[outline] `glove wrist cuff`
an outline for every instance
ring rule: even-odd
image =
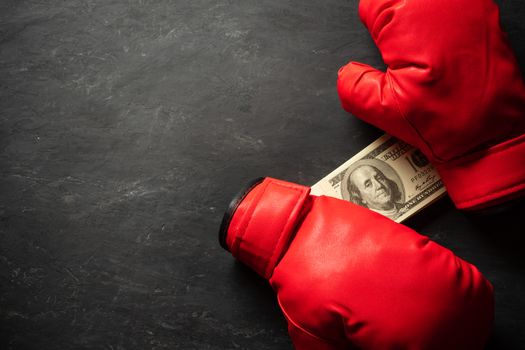
[[[445,163],[435,165],[444,183],[451,198],[459,209],[476,210],[492,207],[519,197],[525,195],[525,134],[521,136],[499,144],[488,149]]]
[[[286,250],[292,238],[294,230],[303,213],[304,205],[309,196],[310,188],[270,178],[265,178],[252,183],[248,189],[235,198],[225,215],[221,228],[220,237],[221,245],[240,261],[249,266],[264,278],[269,279],[275,267]]]

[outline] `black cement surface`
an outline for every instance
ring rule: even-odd
[[[328,0],[324,1],[215,1],[119,0],[97,1],[25,1],[5,0],[0,3],[0,174],[0,349],[292,349],[283,320],[270,287],[219,247],[217,234],[223,211],[239,187],[253,178],[266,175],[310,185],[383,133],[346,114],[340,107],[335,88],[337,69],[351,59],[382,67],[381,58],[357,16],[357,1]],[[508,212],[487,217],[474,217],[455,210],[447,198],[407,223],[478,266],[496,287],[496,323],[489,349],[525,349],[525,286],[523,204]],[[523,70],[525,66],[525,7],[522,0],[501,1],[502,20]]]

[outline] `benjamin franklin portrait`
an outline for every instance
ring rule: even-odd
[[[405,191],[401,180],[398,174],[387,164],[381,160],[373,159],[366,159],[355,162],[347,169],[341,185],[342,195],[344,199],[377,212],[394,220],[404,213]]]

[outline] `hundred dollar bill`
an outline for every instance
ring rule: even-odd
[[[419,211],[445,194],[446,190],[437,172],[425,156],[417,149],[389,135],[385,134],[381,137],[312,186],[312,195],[324,195],[346,200],[368,208],[389,217],[397,222],[401,222]]]

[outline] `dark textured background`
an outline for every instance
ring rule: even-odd
[[[382,67],[381,58],[357,16],[357,0],[185,1],[115,0],[27,1],[6,0],[0,1],[0,349],[291,349],[285,325],[270,288],[218,246],[217,233],[222,214],[234,193],[247,181],[262,174],[310,185],[383,133],[346,114],[340,107],[334,85],[338,68],[352,58]],[[489,349],[525,349],[525,282],[523,205],[501,214],[478,218],[457,211],[446,198],[407,223],[477,265],[496,287],[496,325]],[[502,21],[524,71],[525,65],[525,3],[521,0],[501,1]]]

